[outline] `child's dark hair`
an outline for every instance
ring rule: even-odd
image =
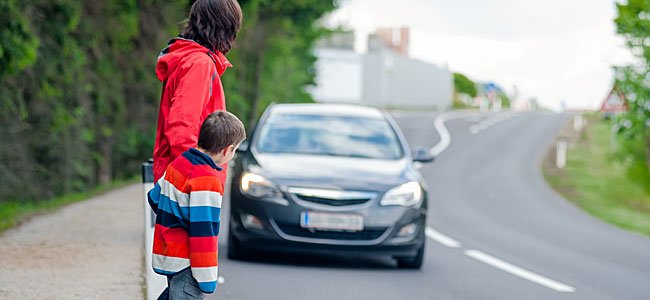
[[[201,127],[198,140],[198,147],[212,154],[217,154],[232,144],[236,146],[246,138],[246,134],[244,125],[236,116],[229,112],[220,110],[209,115],[204,121]]]
[[[233,45],[242,22],[242,12],[237,0],[197,0],[192,6],[190,10],[189,20],[186,26],[181,33],[181,37],[193,40],[213,51],[217,50],[225,54],[229,52]]]

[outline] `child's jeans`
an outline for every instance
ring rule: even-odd
[[[172,276],[168,277],[168,286],[161,294],[158,298],[158,300],[167,300],[196,299],[204,299],[205,294],[199,289],[197,281],[193,278],[190,267]]]

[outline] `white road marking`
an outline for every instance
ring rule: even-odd
[[[460,242],[457,241],[437,231],[432,228],[427,226],[425,230],[425,235],[429,238],[445,246],[452,248],[460,248],[461,246]]]
[[[463,253],[468,256],[509,273],[522,278],[560,292],[574,292],[575,288],[534,273],[521,268],[477,250],[467,250]]]
[[[222,276],[218,276],[217,283],[220,284],[220,285],[225,283],[225,278]]]
[[[440,141],[435,146],[431,148],[430,153],[435,156],[437,156],[443,152],[451,143],[451,136],[449,132],[444,123],[449,120],[466,116],[465,114],[451,113],[446,113],[437,117],[434,122],[434,126],[438,133],[440,137]]]
[[[447,149],[451,143],[451,136],[445,124],[445,122],[450,120],[469,116],[469,113],[457,112],[450,112],[438,116],[434,122],[434,126],[440,137],[440,141],[435,146],[431,148],[430,152],[433,156],[437,156]],[[445,246],[452,248],[460,248],[461,244],[457,241],[439,232],[432,228],[427,226],[425,229],[425,235],[429,238]]]
[[[477,250],[464,250],[465,255],[512,274],[560,292],[575,292],[575,288],[534,273],[521,268]],[[430,149],[432,155],[437,156],[447,149],[451,143],[451,136],[444,123],[450,120],[470,116],[470,114],[447,113],[439,116],[435,121],[434,125],[440,137],[440,142]],[[457,241],[427,226],[425,229],[425,235],[429,238],[441,244],[451,248],[461,248],[462,245]],[[504,121],[518,115],[511,113],[506,113],[504,117],[503,115],[491,120],[489,117],[486,121],[475,125],[470,128],[470,133],[474,134],[486,129],[500,122]]]
[[[516,116],[518,115],[515,113],[509,112],[505,112],[507,113],[498,114],[490,117],[472,126],[471,126],[469,130],[471,134],[476,134],[482,131],[487,129],[492,126]]]

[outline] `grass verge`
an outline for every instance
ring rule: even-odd
[[[623,228],[650,236],[650,171],[646,164],[630,165],[614,158],[612,151],[611,138],[611,125],[609,121],[603,120],[596,116],[588,116],[589,125],[580,133],[576,133],[569,127],[565,128],[561,134],[568,137],[571,145],[567,155],[567,165],[564,170],[558,169],[554,166],[554,147],[544,163],[544,174],[547,181],[551,186],[567,199],[573,202],[589,213],[607,222]]]
[[[138,178],[134,178],[115,181],[109,184],[100,186],[85,192],[75,193],[39,202],[25,201],[16,201],[0,202],[0,234],[8,229],[17,225],[33,216],[53,211],[63,206],[73,203],[78,202],[120,187],[137,182]]]

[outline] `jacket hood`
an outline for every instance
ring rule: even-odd
[[[211,51],[207,48],[192,40],[181,38],[180,37],[170,40],[167,47],[160,52],[156,68],[156,75],[160,81],[164,81],[177,69],[183,64],[191,59],[191,54],[198,52],[204,53],[212,59],[216,66],[219,77],[223,74],[228,67],[232,67],[232,65],[222,53],[218,51]]]

